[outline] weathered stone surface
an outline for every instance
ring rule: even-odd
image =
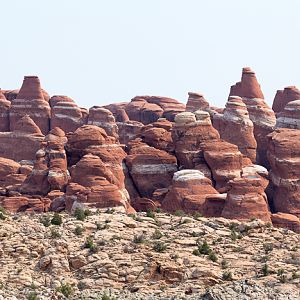
[[[279,213],[281,212],[274,214],[272,214],[272,222],[275,227],[287,228],[295,232],[300,233],[300,219],[294,215],[283,213]]]
[[[282,111],[277,114],[276,127],[277,128],[285,128],[300,129],[300,100],[297,100],[289,102],[287,104]]]
[[[49,132],[50,126],[51,109],[48,103],[44,98],[44,96],[40,86],[40,82],[38,76],[25,76],[22,86],[20,90],[16,99],[12,100],[9,114],[10,122],[10,130],[14,131],[20,116],[29,115],[41,130],[43,134],[47,134]]]
[[[21,169],[21,165],[13,160],[0,157],[0,186],[1,188],[5,188],[8,186],[14,185],[16,184],[20,184],[25,180],[26,176],[25,174],[21,174],[20,167]]]
[[[107,135],[112,136],[117,140],[118,140],[118,127],[115,121],[115,119],[113,115],[108,109],[102,107],[96,106],[92,106],[89,111],[88,124],[97,126],[104,129],[106,131]]]
[[[205,99],[203,94],[193,92],[189,92],[188,95],[189,95],[188,100],[186,106],[186,111],[189,112],[194,112],[198,110],[206,110],[209,108],[209,104],[207,100]]]
[[[50,125],[51,129],[58,127],[62,129],[66,133],[75,131],[78,128],[83,125],[87,122],[85,112],[80,108],[79,108],[73,100],[66,96],[56,95],[51,97],[49,102],[51,107],[51,116]]]
[[[251,218],[255,218],[260,219],[266,222],[271,222],[271,216],[268,205],[267,198],[264,192],[265,187],[261,182],[260,178],[236,178],[229,182],[229,187],[230,186],[222,213],[222,216],[226,218],[242,220],[250,220]]]
[[[275,113],[278,113],[284,110],[285,107],[289,102],[300,99],[300,91],[297,87],[293,86],[287,86],[289,87],[285,87],[284,90],[278,90],[273,101],[273,103],[272,108]]]
[[[264,99],[264,96],[262,92],[254,71],[252,71],[250,67],[245,67],[244,69],[243,67],[241,81],[236,83],[235,85],[231,87],[230,94],[230,96],[239,96],[245,98],[257,98]]]
[[[237,145],[242,154],[250,158],[254,164],[256,160],[256,151],[257,143],[254,136],[254,129],[253,124],[249,117],[249,113],[245,104],[241,98],[237,96],[230,96],[222,115],[217,113],[213,115],[213,124],[220,134],[220,137],[226,141],[231,143]]]
[[[130,145],[131,149],[130,148],[129,154],[126,158],[126,163],[128,167],[130,174],[139,193],[142,197],[151,198],[154,190],[167,187],[169,186],[172,180],[173,175],[177,170],[177,161],[175,157],[162,150],[157,149],[148,145],[137,140],[133,140]]]
[[[180,210],[189,213],[193,213],[197,212],[205,215],[206,209],[205,207],[206,203],[206,196],[210,194],[218,194],[218,192],[212,187],[211,182],[203,173],[198,170],[182,170],[176,172],[173,177],[172,184],[167,194],[162,203],[162,207],[165,211],[170,212],[174,212]]]
[[[7,100],[1,90],[0,88],[0,132],[6,132],[10,130],[9,121],[9,111],[11,104],[11,102]]]
[[[270,176],[274,189],[273,204],[276,211],[286,213],[293,214],[300,217],[300,184],[299,180],[300,176],[300,131],[295,129],[288,129],[282,128],[280,129],[276,129],[273,133],[268,136],[269,140],[268,157],[271,165]]]
[[[40,130],[37,126],[29,116],[25,116],[20,118],[15,125],[15,131],[11,132],[0,132],[0,157],[8,158],[16,161],[27,160],[34,160],[36,151],[40,148],[40,144],[44,139],[44,137]]]

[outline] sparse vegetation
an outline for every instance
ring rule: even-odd
[[[160,230],[156,229],[155,230],[155,231],[152,236],[153,239],[160,239],[163,235]]]
[[[30,292],[27,297],[27,300],[38,300],[39,298],[36,292]]]
[[[224,271],[226,272],[223,272],[222,277],[223,280],[228,281],[232,281],[233,279],[233,277],[232,272],[228,271]]]
[[[218,258],[216,254],[214,253],[216,252],[211,251],[208,256],[211,261],[216,262],[217,262]]]
[[[223,269],[227,269],[228,267],[228,263],[224,258],[221,262],[221,268]]]
[[[1,206],[0,207],[0,220],[5,220],[6,218],[6,213],[5,209]]]
[[[61,225],[63,221],[61,215],[58,213],[54,213],[54,215],[52,219],[51,220],[51,224],[59,226]]]
[[[73,288],[70,284],[66,283],[61,283],[61,286],[57,288],[57,291],[64,295],[67,299],[68,298],[73,294]]]
[[[41,222],[45,227],[49,227],[51,224],[51,220],[49,216],[47,215],[48,216],[44,216],[39,219],[40,220],[40,224]]]
[[[77,225],[74,231],[75,235],[80,236],[83,234],[84,230],[85,229],[81,226]]]
[[[263,267],[262,268],[262,272],[263,276],[268,276],[270,272],[269,269],[268,264],[265,263]]]
[[[264,249],[266,254],[267,254],[273,250],[273,244],[271,243],[265,243],[263,246]]]
[[[98,251],[98,247],[94,242],[92,236],[88,236],[85,241],[84,246],[84,248],[88,248],[89,249],[91,253],[97,253]]]
[[[178,211],[175,211],[174,215],[180,217],[186,216],[185,215],[184,211],[180,210],[176,210]]]
[[[78,208],[76,208],[74,212],[74,216],[75,216],[77,220],[84,221],[86,217],[91,215],[91,211],[88,209],[82,210],[84,209]]]
[[[51,228],[50,235],[51,238],[54,239],[62,237],[61,236],[60,232],[56,229],[55,228]]]
[[[154,212],[150,210],[147,210],[146,216],[151,218],[155,219],[155,217],[156,217]]]
[[[145,238],[144,234],[140,234],[138,235],[134,235],[133,242],[136,244],[141,244],[145,242]]]
[[[167,249],[167,245],[162,242],[155,242],[153,246],[153,250],[157,252],[163,252]]]

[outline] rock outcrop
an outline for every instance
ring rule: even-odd
[[[47,134],[50,128],[50,124],[51,110],[49,104],[45,99],[40,85],[40,79],[36,76],[25,76],[22,86],[20,90],[16,99],[12,100],[10,109],[9,113],[10,123],[10,130],[13,131],[16,129],[16,125],[20,117],[28,114],[41,130],[43,134]]]
[[[9,111],[11,104],[11,102],[7,100],[1,90],[0,88],[0,132],[6,132],[10,131],[9,118]]]
[[[173,177],[172,184],[162,203],[162,207],[164,211],[169,212],[175,212],[180,210],[189,213],[200,213],[205,216],[208,209],[207,206],[206,198],[208,195],[219,194],[213,187],[210,180],[206,177],[205,177],[203,173],[198,170],[182,170],[176,172]]]
[[[288,102],[284,109],[280,112],[277,114],[276,127],[277,128],[283,128],[300,129],[300,100],[296,100],[294,101]]]
[[[213,126],[217,129],[220,134],[221,138],[230,143],[237,145],[242,154],[250,158],[253,163],[257,162],[256,161],[256,153],[257,143],[254,136],[254,129],[253,124],[249,117],[249,113],[245,104],[241,98],[237,96],[230,96],[225,108],[223,114],[213,114]]]
[[[14,131],[10,132],[0,132],[0,157],[11,159],[16,161],[27,160],[34,160],[36,151],[40,148],[40,143],[44,140],[44,136],[39,128],[29,116],[26,115],[18,119],[14,126]]]
[[[73,132],[82,125],[86,124],[87,120],[87,112],[83,109],[78,107],[74,101],[70,97],[64,96],[56,95],[51,97],[49,101],[51,108],[51,118],[50,125],[51,129],[57,127],[61,128],[64,132],[68,133],[69,132]]]
[[[189,112],[194,112],[198,110],[205,110],[209,109],[209,102],[205,99],[203,94],[193,92],[189,92],[188,95],[188,100],[186,106],[186,111]]]
[[[280,129],[276,129],[273,133],[268,136],[269,142],[268,157],[271,165],[270,176],[273,186],[273,204],[276,211],[295,215],[300,218],[300,158],[300,131],[295,129],[288,129],[282,128]]]
[[[284,213],[278,212],[280,213],[272,214],[272,222],[275,227],[286,228],[287,228],[297,233],[300,233],[300,219],[294,215]]]
[[[285,107],[289,102],[300,99],[300,91],[297,87],[293,86],[287,86],[289,87],[285,87],[284,90],[279,90],[277,91],[274,99],[273,102],[272,108],[275,113],[278,113],[284,110]]]

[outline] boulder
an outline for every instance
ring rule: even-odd
[[[300,233],[300,219],[294,215],[284,213],[278,212],[280,213],[272,214],[271,219],[272,217],[272,222],[274,227],[287,228],[291,230],[297,232],[295,233]]]

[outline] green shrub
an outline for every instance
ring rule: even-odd
[[[263,276],[268,276],[270,272],[269,273],[269,268],[267,264],[263,264],[265,265],[262,267],[262,272]]]
[[[147,210],[146,216],[151,218],[155,219],[155,213],[152,211],[151,210]]]
[[[51,225],[51,221],[50,216],[44,216],[39,219],[40,223],[42,223],[45,227],[49,227]]]
[[[109,225],[107,223],[103,224],[101,224],[98,222],[95,223],[97,230],[103,230],[109,228]]]
[[[74,212],[74,216],[75,216],[77,220],[84,221],[86,217],[91,215],[92,214],[90,210],[88,209],[82,210],[84,209],[78,208],[76,208]]]
[[[229,271],[225,271],[224,273],[223,271],[222,278],[222,279],[228,281],[232,281],[233,279],[232,273]]]
[[[167,249],[167,245],[166,245],[162,242],[155,242],[153,246],[153,250],[157,252],[163,252]]]
[[[267,254],[273,250],[273,244],[271,243],[267,243],[263,245],[263,247],[265,251],[266,255]]]
[[[63,222],[62,219],[61,215],[59,213],[55,213],[52,219],[51,220],[51,224],[60,226],[62,223]]]
[[[102,295],[102,296],[101,300],[116,300],[116,298],[112,297],[114,298],[112,298],[105,293]]]
[[[84,231],[84,228],[78,225],[77,225],[74,231],[75,235],[80,236],[81,236]]]
[[[210,255],[208,256],[211,261],[216,262],[217,262],[218,258],[216,254],[214,254],[216,253],[212,251],[208,254]]]
[[[57,291],[61,293],[67,298],[69,298],[73,293],[73,289],[71,285],[67,283],[66,284],[62,283],[60,287],[57,288]]]
[[[157,213],[161,213],[162,212],[161,208],[156,208],[155,211]]]
[[[60,238],[61,236],[61,235],[58,230],[57,230],[53,228],[51,228],[50,235],[51,238],[55,239],[56,238]]]
[[[185,215],[184,211],[180,210],[176,210],[178,211],[175,211],[174,215],[177,216],[181,217]]]
[[[98,251],[98,246],[95,244],[94,243],[92,236],[88,236],[85,241],[84,248],[88,248],[89,249],[91,253],[97,253]]]
[[[198,249],[201,254],[208,255],[211,251],[211,250],[207,242],[208,241],[204,241],[203,243],[198,246]]]
[[[221,262],[221,268],[223,269],[227,269],[228,267],[228,263],[224,258]]]
[[[163,235],[160,230],[156,229],[155,230],[155,231],[152,236],[153,239],[160,239]]]
[[[5,217],[6,213],[5,209],[1,206],[0,207],[0,220],[5,220],[6,219],[6,215]]]
[[[32,292],[27,296],[27,300],[38,300],[39,298],[36,292]]]
[[[133,242],[137,244],[140,244],[145,242],[145,236],[142,234],[138,235],[134,235]]]
[[[109,208],[104,212],[108,214],[113,214],[115,211],[115,209],[113,208]]]
[[[194,249],[192,253],[194,254],[192,255],[198,256],[202,255],[201,254],[199,250],[198,249]]]

